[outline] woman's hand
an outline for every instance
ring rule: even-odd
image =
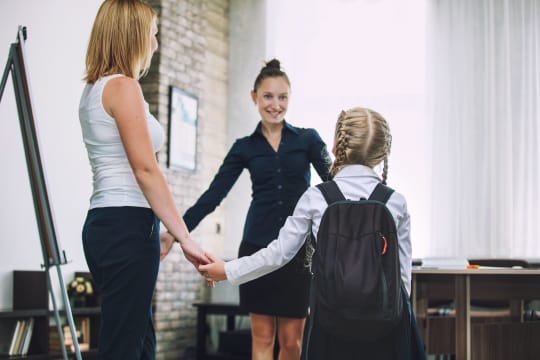
[[[160,234],[160,261],[162,261],[168,254],[172,248],[173,245],[175,241],[174,237],[168,232],[164,232]]]
[[[203,275],[203,273],[199,270],[199,266],[210,263],[211,261],[209,257],[205,253],[194,241],[190,239],[186,239],[180,243],[183,252],[186,259],[191,262],[196,269]],[[215,285],[213,279],[206,278],[206,282],[208,286],[213,288]]]
[[[205,277],[207,281],[210,280],[218,282],[219,281],[226,280],[227,278],[224,268],[224,261],[211,255],[211,254],[206,253],[207,258],[212,262],[205,265],[200,265],[198,268],[199,272]]]
[[[186,259],[191,262],[196,269],[198,269],[198,266],[202,264],[206,264],[210,262],[209,258],[207,258],[203,250],[191,239],[187,238],[180,242],[180,246]]]

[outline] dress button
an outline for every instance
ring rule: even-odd
[[[278,185],[277,187],[280,191],[282,189],[282,185]]]
[[[278,168],[277,171],[279,174],[281,172],[281,168]]]
[[[278,205],[282,205],[283,203],[284,202],[280,200],[279,202],[278,200]]]

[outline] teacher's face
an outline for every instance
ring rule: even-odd
[[[281,123],[284,119],[285,115],[287,111],[290,92],[290,88],[285,78],[281,77],[270,77],[263,80],[257,90],[251,92],[251,96],[254,103],[258,108],[259,113],[263,122],[269,124],[274,124]]]

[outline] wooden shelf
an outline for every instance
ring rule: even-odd
[[[0,309],[0,350],[5,353],[0,356],[0,360],[4,359],[15,360],[23,359],[28,360],[49,360],[64,359],[57,342],[55,348],[51,349],[51,339],[57,339],[55,316],[54,311],[49,309],[47,282],[46,274],[42,271],[14,271],[13,309]],[[75,323],[84,319],[87,320],[88,327],[86,331],[90,341],[90,350],[82,352],[83,359],[88,360],[97,358],[97,345],[101,313],[99,305],[99,293],[89,302],[90,306],[73,308],[71,310]],[[8,350],[18,320],[28,319],[34,318],[34,326],[27,356],[14,355],[10,356],[6,354]],[[66,325],[64,310],[59,310],[59,314],[62,320],[62,326]],[[75,354],[68,351],[69,359],[75,359]],[[89,273],[79,273],[74,275],[90,277]]]
[[[36,317],[44,317],[48,315],[49,311],[46,309],[30,309],[26,310],[1,310],[0,313],[0,319],[14,318],[15,319],[19,318]]]

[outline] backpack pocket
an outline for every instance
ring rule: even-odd
[[[380,232],[373,232],[353,238],[346,238],[338,235],[333,239],[329,239],[333,244],[331,254],[332,260],[333,266],[326,266],[325,280],[320,283],[326,284],[325,288],[318,291],[319,306],[317,310],[318,323],[324,328],[345,338],[358,338],[365,339],[378,338],[392,329],[394,324],[390,320],[393,314],[390,305],[389,297],[388,280],[383,267],[386,239]]]
[[[355,238],[336,237],[336,242],[334,258],[333,274],[328,274],[333,278],[328,283],[334,285],[330,292],[332,305],[349,318],[363,318],[370,309],[377,310],[387,302],[386,296],[388,292],[387,283],[383,269],[382,259],[385,240],[380,232],[363,234]]]

